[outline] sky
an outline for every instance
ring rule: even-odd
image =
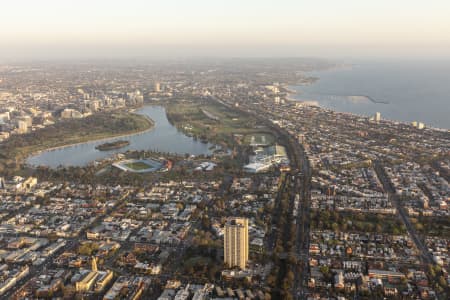
[[[0,6],[0,60],[11,59],[136,58],[209,56],[214,57],[284,57],[309,56],[330,58],[343,57],[352,58],[377,57],[437,58],[450,57],[450,0],[444,0],[264,0],[54,0],[2,0]]]

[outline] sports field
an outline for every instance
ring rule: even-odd
[[[252,146],[267,146],[272,145],[275,141],[275,139],[273,135],[269,133],[251,133],[253,134],[249,134],[245,135],[244,139],[244,143],[245,143]]]
[[[124,171],[136,173],[140,173],[153,172],[157,171],[162,168],[162,163],[159,162],[154,160],[146,159],[137,160],[133,159],[128,159],[130,160],[126,160],[115,163],[112,165]]]
[[[153,166],[141,161],[137,161],[139,162],[132,162],[125,164],[125,166],[131,169],[138,171],[146,169],[152,168]]]

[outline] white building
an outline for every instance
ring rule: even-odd
[[[380,112],[376,112],[375,115],[374,119],[376,122],[380,122],[381,120],[381,113]]]
[[[28,129],[28,125],[27,122],[23,121],[18,121],[17,124],[17,131],[20,135],[21,134],[27,133]]]

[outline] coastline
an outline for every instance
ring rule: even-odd
[[[356,117],[362,117],[367,118],[371,117],[367,115],[363,115],[351,112],[344,112],[329,108],[323,107],[318,100],[310,99],[312,100],[303,100],[297,99],[293,96],[301,93],[297,90],[293,90],[291,85],[283,88],[287,91],[286,101],[300,103],[305,103],[305,105],[317,107],[324,110],[333,112],[339,114],[348,114],[352,115]],[[411,126],[411,122],[398,120],[387,119],[383,119],[384,123],[385,122],[396,124],[401,124],[407,126]],[[450,129],[436,127],[425,123],[426,129],[433,130],[441,132],[450,132]],[[369,96],[363,95],[359,95],[368,98],[372,102],[376,104],[389,104],[389,102],[384,102],[380,101],[378,102],[374,99]]]
[[[283,90],[289,93],[290,100],[319,100],[322,106],[342,112],[351,112],[372,116],[376,112],[380,112],[384,118],[404,123],[418,122],[425,123],[427,127],[443,130],[450,130],[448,99],[450,87],[446,82],[448,72],[450,65],[439,62],[439,68],[434,64],[427,62],[382,61],[365,60],[358,63],[353,63],[351,68],[336,68],[336,70],[316,70],[305,74],[305,76],[315,76],[321,78],[313,86],[304,86],[300,84],[284,83],[289,90]],[[297,89],[297,93],[292,93],[293,89]]]
[[[360,97],[365,98],[371,102],[375,104],[385,104],[387,105],[391,103],[388,101],[382,100],[378,100],[369,95],[362,94],[354,95],[341,95],[325,94],[321,94],[321,96],[336,97]],[[300,92],[294,88],[292,87],[294,86],[290,85],[286,87],[283,87],[287,94],[287,99],[285,100],[294,101],[303,101],[295,98],[294,98],[289,97],[293,95],[298,95],[302,93]],[[318,100],[311,99],[311,101],[316,101]]]
[[[144,133],[153,130],[156,124],[152,119],[145,115],[136,113],[136,108],[129,112],[135,114],[142,116],[147,119],[147,120],[150,124],[150,127],[143,130],[135,131],[137,132],[122,133],[117,135],[113,135],[108,137],[103,137],[98,139],[92,138],[94,139],[88,139],[87,141],[72,143],[60,146],[57,146],[33,152],[27,155],[26,161],[27,160],[31,157],[38,155],[44,152],[49,152],[70,147],[88,143],[93,142],[99,142],[117,138],[127,137],[136,135]],[[29,165],[28,162],[27,165]]]

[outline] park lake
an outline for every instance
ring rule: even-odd
[[[84,166],[90,163],[110,157],[118,153],[122,153],[131,150],[149,150],[184,155],[184,154],[199,155],[203,154],[206,155],[211,154],[212,144],[201,142],[185,135],[169,122],[167,118],[165,108],[161,106],[145,106],[135,112],[146,116],[154,121],[154,128],[140,133],[130,135],[99,140],[56,148],[51,150],[43,151],[28,158],[27,163],[34,166],[47,166],[53,168],[60,166]],[[120,140],[128,141],[129,145],[119,149],[114,149],[107,151],[100,151],[95,148],[104,143],[111,143]]]

